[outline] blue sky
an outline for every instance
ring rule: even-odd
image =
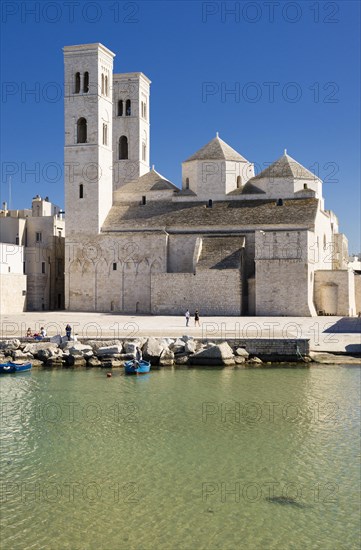
[[[283,2],[279,1],[215,2],[152,2],[83,1],[69,2],[16,2],[3,0],[1,7],[2,35],[1,39],[2,97],[1,153],[2,157],[1,200],[8,200],[8,180],[12,172],[12,208],[29,207],[33,196],[38,193],[63,206],[63,46],[82,43],[101,42],[115,53],[115,72],[143,71],[151,80],[151,162],[165,176],[178,185],[181,181],[181,162],[214,137],[216,133],[260,169],[277,159],[286,147],[289,154],[323,179],[326,208],[334,210],[340,221],[340,229],[348,236],[350,252],[361,252],[360,235],[360,2]]]

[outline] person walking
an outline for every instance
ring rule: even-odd
[[[68,341],[70,341],[71,335],[71,330],[72,330],[70,325],[68,324],[67,324],[65,329],[66,331],[66,335],[68,339]]]
[[[199,327],[200,325],[200,320],[199,313],[198,309],[196,309],[194,317],[195,322],[195,326],[197,326],[197,322]]]
[[[185,313],[186,323],[187,328],[189,324],[190,314],[189,309],[187,309],[187,311]]]

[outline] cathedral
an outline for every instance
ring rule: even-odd
[[[339,232],[337,216],[325,208],[320,179],[284,152],[278,160],[256,175],[252,164],[217,135],[182,163],[182,189],[176,186],[150,166],[150,80],[142,73],[113,74],[113,53],[101,43],[65,46],[65,202],[66,224],[65,275],[65,304],[67,310],[149,314],[183,314],[188,309],[198,309],[202,315],[308,316],[331,315],[353,316],[360,311],[361,277],[348,267],[347,238]]]

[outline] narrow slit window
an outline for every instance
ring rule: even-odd
[[[146,145],[143,141],[142,148],[142,160],[145,161],[146,161]]]
[[[131,100],[126,100],[126,116],[131,116]]]
[[[115,261],[113,264],[113,271],[116,271],[117,269],[117,264]]]
[[[84,74],[84,78],[83,89],[84,93],[88,93],[89,91],[89,72],[86,71]]]
[[[84,191],[83,184],[80,184],[79,187],[79,198],[82,199],[84,198]]]
[[[123,116],[123,100],[119,100],[118,103],[118,116]]]
[[[80,94],[80,72],[77,72],[75,75],[75,86],[74,93],[78,94],[79,92]]]
[[[108,129],[107,124],[103,123],[103,145],[108,145]]]

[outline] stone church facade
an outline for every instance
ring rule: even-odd
[[[65,47],[65,198],[66,208],[65,301],[68,310],[128,313],[183,314],[185,310],[198,308],[202,315],[267,315],[306,316],[321,314],[355,315],[357,310],[355,299],[355,274],[348,266],[347,238],[338,232],[338,221],[333,212],[325,210],[321,180],[285,153],[269,167],[255,176],[253,164],[222,140],[218,135],[182,164],[182,185],[180,189],[149,166],[150,142],[149,106],[150,80],[142,73],[113,74],[113,53],[100,43]]]

